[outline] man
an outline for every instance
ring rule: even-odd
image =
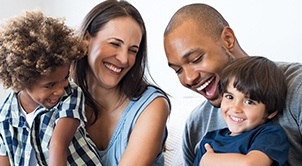
[[[219,109],[221,101],[221,95],[219,89],[219,73],[230,59],[248,56],[240,46],[236,38],[234,33],[226,21],[217,10],[205,4],[190,4],[179,9],[170,20],[164,34],[164,46],[169,66],[175,71],[182,85],[204,96],[207,100],[203,103],[193,110],[191,114],[187,120],[183,137],[183,148],[186,165],[193,165],[197,144],[206,132],[227,127],[221,116]],[[285,130],[288,136],[290,147],[288,162],[291,165],[298,165],[302,163],[302,101],[302,64],[294,63],[278,63],[278,65],[284,72],[288,86],[288,92],[285,110],[283,114],[275,119],[275,123],[280,124]]]

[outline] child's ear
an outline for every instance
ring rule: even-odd
[[[268,115],[267,119],[271,119],[277,115],[278,111],[276,111]]]

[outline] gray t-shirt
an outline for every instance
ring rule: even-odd
[[[302,64],[298,63],[276,63],[284,72],[288,86],[288,90],[286,103],[286,107],[283,111],[283,114],[278,116],[279,117],[274,118],[274,122],[279,124],[283,127],[287,134],[289,140],[290,146],[288,160],[287,164],[292,165],[302,165]],[[192,112],[188,118],[185,126],[185,130],[183,134],[183,152],[184,156],[185,164],[189,166],[193,165],[196,154],[196,148],[198,148],[198,144],[203,137],[207,132],[226,127],[226,125],[220,113],[220,109],[213,107],[207,100],[195,108]]]

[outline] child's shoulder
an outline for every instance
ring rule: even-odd
[[[18,93],[12,92],[11,91],[3,101],[0,107],[0,122],[4,121],[9,115],[11,118],[12,114],[11,111],[19,112],[19,108],[17,94]]]

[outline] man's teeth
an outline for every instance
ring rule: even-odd
[[[211,82],[214,78],[213,76],[212,78],[199,87],[198,86],[197,91],[200,91],[207,87]]]
[[[232,116],[229,117],[234,121],[238,122],[242,122],[244,119]]]
[[[122,69],[120,68],[118,68],[110,64],[106,63],[104,65],[111,70],[117,73],[120,73]]]

